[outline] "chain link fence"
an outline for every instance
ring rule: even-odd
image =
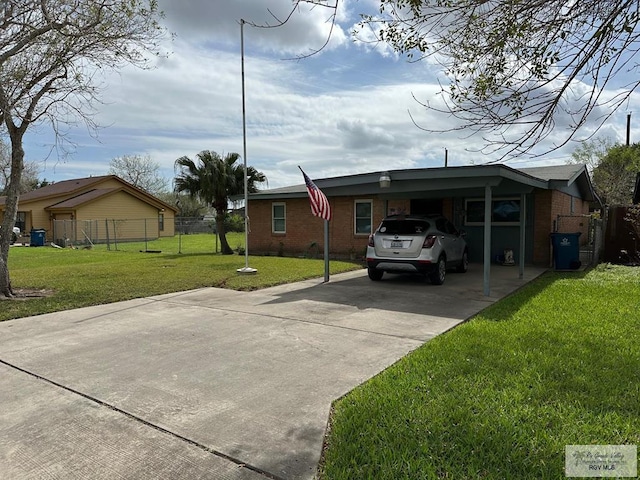
[[[64,248],[90,248],[95,245],[106,245],[109,250],[136,248],[147,251],[166,249],[179,253],[200,252],[219,252],[220,244],[214,218],[190,217],[177,217],[171,221],[173,225],[165,224],[157,218],[84,220],[53,220],[53,235],[47,235],[55,245]],[[239,249],[245,242],[239,238],[245,234],[228,232],[227,239],[231,247]]]
[[[63,247],[102,244],[112,245],[121,242],[136,242],[152,240],[160,238],[160,232],[164,227],[157,218],[145,218],[141,219],[114,219],[92,220],[53,220],[53,242],[57,245]]]

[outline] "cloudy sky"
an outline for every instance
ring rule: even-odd
[[[330,11],[318,7],[297,12],[286,26],[272,30],[244,26],[247,136],[247,162],[266,174],[271,188],[301,183],[298,164],[313,178],[392,169],[443,166],[446,147],[450,165],[480,164],[495,159],[475,152],[483,146],[481,138],[463,133],[431,134],[414,127],[409,113],[422,125],[443,128],[457,126],[450,116],[426,111],[414,100],[437,102],[438,79],[444,79],[435,67],[426,62],[410,63],[381,46],[355,41],[350,32],[362,13],[376,12],[376,0],[342,0],[337,23],[328,46],[319,54],[300,60],[287,60],[320,48],[328,37]],[[26,135],[26,158],[41,165],[40,177],[55,181],[108,173],[110,159],[123,155],[150,155],[167,179],[174,178],[174,160],[185,155],[192,157],[204,149],[225,153],[243,151],[240,28],[240,18],[258,24],[275,23],[270,13],[284,17],[291,7],[291,0],[160,0],[166,26],[175,35],[168,58],[158,60],[154,69],[146,71],[130,69],[105,77],[105,85],[95,121],[103,127],[94,135],[81,126],[70,129],[69,137],[76,146],[67,156],[61,153],[47,128],[41,127]],[[507,163],[515,167],[564,163],[578,144],[573,143],[536,161],[515,160]],[[626,111],[621,111],[605,124],[600,134],[624,141]]]

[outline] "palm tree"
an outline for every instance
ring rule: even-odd
[[[174,180],[175,190],[179,192],[187,192],[191,198],[199,197],[204,203],[213,207],[216,212],[216,225],[221,244],[222,254],[234,254],[227,241],[224,223],[228,210],[229,196],[244,194],[244,165],[237,163],[241,156],[237,153],[229,153],[222,158],[217,152],[205,150],[197,154],[197,162],[185,156],[177,159],[175,165],[180,171]],[[252,167],[247,167],[247,189],[249,193],[257,192],[257,184],[266,181],[266,176]]]

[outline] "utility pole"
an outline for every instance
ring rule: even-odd
[[[631,117],[631,112],[628,112],[627,115],[626,137],[626,145],[629,146],[630,144],[630,137]]]

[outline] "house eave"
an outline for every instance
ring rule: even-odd
[[[388,173],[391,178],[390,188],[381,188],[379,182],[381,171],[338,177],[314,179],[314,183],[329,197],[338,196],[355,196],[378,195],[383,197],[392,196],[396,197],[409,196],[426,198],[441,195],[445,192],[456,191],[456,194],[476,194],[488,186],[496,189],[498,193],[509,194],[530,193],[534,188],[549,189],[548,182],[504,165],[481,165],[417,169],[389,170]],[[301,198],[308,196],[304,184],[294,186],[257,192],[249,195],[250,200]],[[235,196],[233,200],[241,200],[243,196]]]

